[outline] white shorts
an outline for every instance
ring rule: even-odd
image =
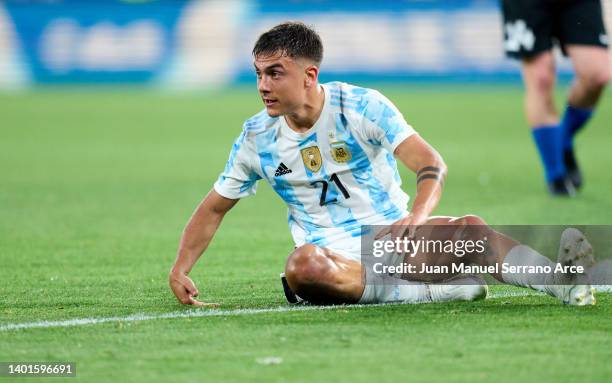
[[[403,262],[404,256],[393,251],[391,252],[384,251],[384,254],[380,257],[374,258],[371,252],[362,252],[361,244],[362,246],[361,238],[354,238],[350,241],[341,241],[344,243],[339,243],[335,242],[333,245],[325,247],[328,249],[338,254],[347,259],[355,261],[363,264],[367,258],[367,263],[379,262],[388,266],[401,264]],[[390,240],[392,234],[388,234],[380,240]]]

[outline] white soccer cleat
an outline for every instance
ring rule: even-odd
[[[565,266],[582,266],[586,269],[591,268],[595,263],[593,252],[593,248],[582,232],[574,228],[568,228],[563,231],[560,241],[560,245],[558,255],[557,262]]]
[[[428,284],[431,300],[431,302],[465,301],[473,301],[485,299],[488,293],[488,287],[485,281],[481,277],[473,275],[466,276],[462,275],[451,279],[448,281],[438,284]]]
[[[596,305],[595,290],[591,285],[585,284],[578,284],[576,285],[562,285],[558,286],[559,290],[558,298],[562,300],[564,304],[580,306]]]
[[[582,232],[574,228],[569,228],[564,230],[561,237],[558,255],[557,262],[565,266],[582,266],[586,269],[591,268],[595,262],[592,247]],[[564,303],[570,305],[583,306],[596,304],[595,294],[595,289],[590,285],[588,274],[577,274],[573,276],[574,284],[562,285],[557,286],[557,297]]]

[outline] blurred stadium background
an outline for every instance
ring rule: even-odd
[[[207,89],[253,81],[250,50],[258,34],[276,23],[289,19],[298,19],[315,26],[324,39],[326,48],[322,80],[365,81],[369,80],[454,82],[517,81],[519,76],[517,63],[505,59],[502,51],[503,33],[497,0],[390,0],[368,1],[361,0],[309,1],[286,0],[166,1],[84,1],[72,0],[25,1],[11,0],[0,3],[0,89],[18,89],[41,84],[144,84],[157,87],[187,89]],[[608,26],[612,20],[612,7],[609,0],[604,0]],[[560,68],[561,73],[567,75],[569,67],[566,61]]]

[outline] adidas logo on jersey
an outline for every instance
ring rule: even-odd
[[[279,166],[276,170],[275,173],[275,177],[277,177],[282,176],[287,174],[292,173],[292,170],[288,168],[285,164],[281,162]]]

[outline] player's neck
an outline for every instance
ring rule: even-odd
[[[318,85],[308,96],[306,101],[302,107],[292,113],[285,115],[285,119],[289,127],[293,130],[299,133],[303,133],[313,127],[319,118],[323,109],[325,98],[323,87]]]

